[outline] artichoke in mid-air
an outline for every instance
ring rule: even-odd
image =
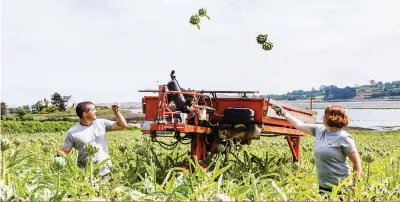
[[[268,42],[270,41],[267,42],[262,45],[262,48],[267,51],[271,50],[273,47],[273,46],[272,42]]]
[[[256,38],[257,43],[261,45],[264,50],[267,51],[271,50],[273,47],[273,43],[269,41],[267,41],[268,37],[268,34],[259,34]]]
[[[205,8],[200,8],[198,12],[198,15],[201,17],[207,17],[210,21],[210,18],[207,14],[207,12]]]
[[[192,15],[189,22],[193,25],[196,25],[199,30],[200,28],[199,24],[200,22],[200,17],[199,16],[195,14],[196,15]]]
[[[267,34],[263,35],[264,34],[259,34],[256,39],[258,44],[262,45],[263,44],[267,42],[267,39],[268,35]]]
[[[199,18],[201,17],[205,17],[209,19],[210,21],[210,17],[207,14],[207,10],[204,8],[200,8],[197,13],[198,14],[195,14],[191,16],[189,21],[192,25],[196,25],[198,29],[200,29],[200,25],[199,24],[201,19]]]

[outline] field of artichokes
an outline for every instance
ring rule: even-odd
[[[56,158],[54,153],[63,145],[64,133],[17,134],[1,135],[1,165],[0,194],[1,200],[126,200],[294,200],[337,200],[341,198],[345,200],[400,200],[400,132],[384,132],[350,131],[353,135],[362,158],[363,173],[362,178],[354,182],[347,178],[328,195],[319,195],[313,155],[313,137],[302,137],[302,160],[300,164],[294,164],[287,144],[283,137],[267,137],[248,145],[240,145],[232,144],[210,158],[207,169],[201,168],[196,161],[192,161],[188,154],[189,145],[179,145],[173,150],[166,150],[137,131],[123,131],[107,133],[110,157],[113,164],[111,176],[103,180],[97,173],[101,164],[90,165],[85,169],[81,169],[76,166],[77,153],[74,149],[69,155]],[[190,162],[189,169],[181,169],[180,164],[185,161]],[[354,187],[354,193],[345,188],[351,185]],[[172,141],[171,138],[163,141]]]

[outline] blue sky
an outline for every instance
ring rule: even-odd
[[[72,95],[76,101],[91,100],[97,103],[139,101],[144,94],[138,93],[138,89],[155,88],[169,80],[169,73],[173,68],[181,85],[187,88],[213,90],[258,90],[261,94],[284,93],[297,89],[307,90],[322,85],[333,84],[340,87],[366,84],[370,79],[389,81],[400,80],[399,56],[400,40],[400,0],[377,0],[318,0],[290,1],[254,0],[250,1],[228,0],[222,1],[168,0],[73,0],[69,1],[39,0],[2,0],[2,29],[1,100],[13,105],[32,104],[57,92],[63,95]],[[201,31],[188,23],[189,17],[202,7],[206,8],[212,20],[201,20]],[[274,48],[268,52],[262,50],[255,40],[257,34],[269,33],[269,40],[274,43]]]

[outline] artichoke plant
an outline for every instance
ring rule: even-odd
[[[1,138],[0,140],[1,154],[1,179],[5,180],[6,184],[7,185],[8,185],[8,181],[6,179],[6,168],[7,170],[6,163],[6,156],[5,151],[9,149],[11,145],[10,144],[9,140],[5,138]]]
[[[213,194],[210,196],[210,200],[213,201],[231,201],[230,197],[226,194],[224,193],[220,194],[222,193],[216,193],[218,194]]]
[[[58,174],[57,181],[57,189],[59,189],[61,184],[61,171],[65,168],[67,163],[65,159],[62,157],[56,157],[53,162],[52,165],[55,171],[57,171],[57,176]]]
[[[226,147],[224,145],[220,144],[219,144],[217,148],[218,150],[218,152],[223,153],[226,149]]]
[[[124,190],[122,188],[118,187],[117,187],[111,191],[111,198],[113,199],[117,199],[121,198],[124,194]]]
[[[13,143],[14,143],[14,145],[18,147],[21,143],[21,139],[17,138],[18,139],[15,139]]]
[[[198,16],[203,17],[207,17],[210,21],[210,18],[207,14],[207,12],[205,8],[200,8],[198,12]]]
[[[193,25],[196,25],[199,30],[200,28],[199,24],[200,22],[200,17],[196,14],[194,15],[192,15],[189,22]]]
[[[362,156],[362,160],[368,163],[370,163],[374,161],[374,157],[372,153],[367,153],[366,155]]]
[[[125,152],[127,148],[125,144],[120,144],[118,147],[119,151],[124,152]]]
[[[362,160],[366,162],[367,164],[367,176],[366,181],[368,184],[370,173],[370,165],[375,159],[374,160],[374,155],[370,152],[366,153],[363,157],[362,155]]]
[[[65,168],[66,164],[66,160],[62,157],[56,157],[53,162],[53,164],[52,164],[55,169],[58,170],[63,170],[61,169]]]
[[[97,143],[93,142],[88,142],[90,143],[85,144],[84,148],[89,154],[89,168],[90,182],[92,189],[94,189],[93,174],[93,162],[94,154],[95,154],[99,151],[100,147]]]
[[[86,144],[85,145],[84,147],[87,152],[91,155],[93,155],[99,151],[99,145],[93,142],[90,142]]]
[[[11,146],[10,141],[6,138],[1,138],[0,141],[1,150],[2,152],[8,150],[10,147]]]
[[[43,144],[42,149],[44,153],[48,153],[50,150],[51,149],[49,145],[44,145]]]

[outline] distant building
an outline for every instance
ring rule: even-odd
[[[64,105],[67,109],[68,108],[74,107],[74,102],[71,95],[69,96],[63,96],[63,99],[62,97],[64,104]]]

